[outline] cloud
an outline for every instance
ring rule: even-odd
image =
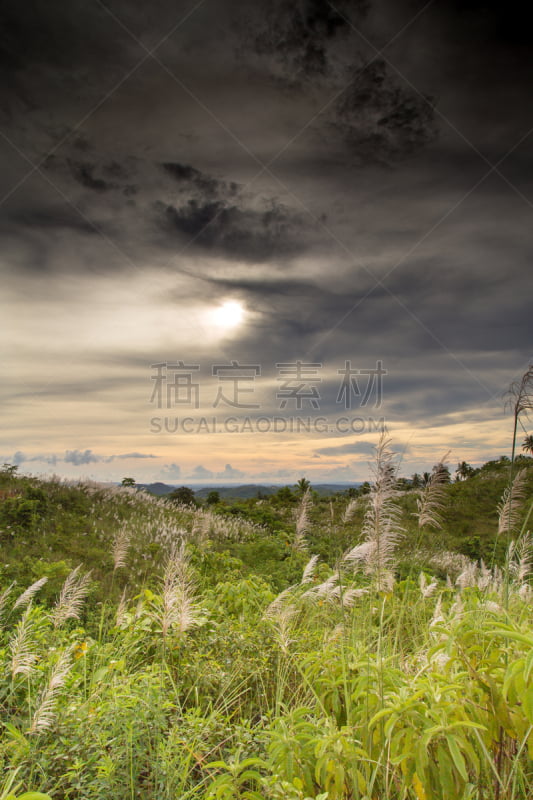
[[[230,464],[226,464],[223,472],[215,474],[217,478],[228,479],[242,478],[245,477],[245,473],[237,469],[233,468]]]
[[[181,477],[181,467],[177,463],[173,462],[164,466],[160,474],[162,478],[168,480],[177,479]]]
[[[96,463],[106,459],[101,458],[103,457],[95,455],[90,449],[83,451],[78,450],[66,451],[64,459],[65,463],[70,463],[76,466],[92,463]]]
[[[245,194],[240,184],[216,179],[191,166],[177,162],[166,162],[161,165],[166,174],[170,176],[178,190],[178,198],[169,204],[158,200],[154,206],[158,223],[164,231],[179,238],[185,244],[214,253],[247,261],[261,262],[274,257],[290,257],[308,248],[303,236],[309,228],[300,215],[276,199]]]
[[[160,165],[164,171],[174,179],[182,189],[187,186],[190,189],[194,189],[202,195],[208,197],[216,197],[222,194],[237,194],[237,184],[233,183],[229,184],[207,175],[194,167],[176,162],[165,162]]]
[[[4,211],[1,227],[7,233],[9,229],[13,233],[13,225],[33,230],[40,229],[44,232],[51,232],[55,229],[66,229],[77,233],[88,234],[96,234],[96,229],[75,210],[71,206],[63,204],[52,204],[39,207],[28,205],[23,208]]]
[[[74,450],[66,450],[64,456],[37,454],[39,455],[27,456],[18,450],[13,458],[18,460],[13,463],[33,462],[37,461],[54,465],[60,462],[69,463],[75,466],[93,463],[110,463],[116,459],[147,459],[157,458],[158,456],[151,454],[146,454],[135,452],[105,456],[94,453],[91,449],[82,450],[76,449]]]
[[[433,100],[429,97],[424,97],[391,74],[391,70],[383,59],[377,59],[367,66],[363,64],[352,66],[352,80],[337,102],[334,116],[330,121],[332,128],[338,131],[350,150],[358,160],[364,161],[369,159],[386,162],[396,157],[407,155],[432,141],[437,135]]]
[[[95,167],[87,163],[75,162],[70,161],[69,164],[71,171],[75,179],[83,186],[95,192],[105,192],[117,187],[114,184],[107,182],[101,178],[98,178],[94,176]]]
[[[199,465],[194,468],[191,478],[196,479],[208,479],[213,477],[213,472],[212,472],[201,465]]]
[[[368,441],[362,441],[347,443],[337,446],[331,446],[317,449],[316,453],[323,455],[357,454],[369,454],[375,452],[375,444]]]
[[[269,4],[267,13],[262,15],[261,21],[255,21],[256,33],[249,41],[249,46],[253,46],[260,56],[268,56],[271,60],[271,68],[277,79],[283,79],[288,85],[297,86],[301,81],[315,80],[329,74],[333,68],[332,59],[341,39],[345,39],[350,32],[350,22],[346,16],[350,13],[352,22],[359,24],[369,8],[368,0],[337,0],[336,7],[325,0],[305,0],[296,4],[288,0],[278,0]]]
[[[343,142],[356,162],[367,164],[371,161],[386,163],[393,159],[407,155],[433,140],[437,134],[433,101],[418,92],[395,74],[394,69],[369,46],[365,44],[364,22],[372,3],[367,0],[337,0],[334,6],[325,0],[304,0],[298,3],[279,0],[270,5],[270,11],[262,19],[250,22],[251,33],[245,46],[264,58],[273,78],[295,89],[327,93],[314,130],[332,146],[332,137],[339,136],[335,149]],[[337,103],[331,104],[330,97],[338,95]]]
[[[158,456],[151,454],[145,454],[137,452],[133,452],[129,453],[121,454],[113,456],[109,458],[124,459],[149,459],[158,458]]]

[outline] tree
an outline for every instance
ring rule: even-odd
[[[419,473],[416,472],[412,474],[411,481],[411,486],[415,489],[420,488],[423,482],[422,478]]]
[[[511,384],[507,393],[507,404],[513,412],[513,417],[514,421],[511,459],[510,482],[512,482],[515,456],[517,432],[520,415],[524,413],[527,418],[529,412],[533,410],[533,364],[530,364],[527,370],[519,381],[516,381]]]
[[[311,485],[310,481],[304,477],[297,482],[296,487],[297,491],[302,497],[310,487]]]
[[[449,469],[444,462],[440,462],[432,468],[432,473],[440,476],[440,483],[451,483],[451,475]]]
[[[133,487],[137,484],[136,483],[135,479],[131,477],[124,477],[121,482],[121,485],[125,487]]]
[[[522,450],[523,448],[524,452],[529,453],[528,452],[533,455],[533,435],[527,435],[524,440],[522,446]]]
[[[283,504],[293,502],[295,499],[295,497],[289,486],[284,486],[279,489],[276,493],[275,498]]]
[[[174,490],[167,495],[168,499],[174,502],[186,505],[198,506],[196,499],[194,491],[188,487],[183,486]]]
[[[218,491],[216,490],[211,490],[208,494],[206,498],[206,504],[209,505],[214,505],[220,502],[220,495]]]
[[[466,462],[463,461],[458,464],[456,471],[456,475],[458,480],[465,480],[470,477],[474,474],[474,468]]]
[[[0,483],[7,485],[11,480],[17,476],[18,466],[16,465],[11,465],[5,462],[0,469]]]

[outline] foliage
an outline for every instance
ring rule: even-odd
[[[5,471],[0,474],[4,564],[0,578],[0,764],[4,777],[0,798],[70,800],[113,800],[117,797],[205,800],[232,798],[278,800],[522,800],[533,795],[533,647],[530,520],[533,473],[531,458],[516,457],[516,486],[509,492],[509,460],[500,459],[451,484],[437,467],[426,482],[398,484],[388,443],[381,441],[373,484],[365,491],[319,501],[305,490],[235,503],[197,507],[150,497],[134,488],[41,482]],[[498,535],[498,502],[504,524]],[[428,528],[436,522],[440,525],[437,538]]]

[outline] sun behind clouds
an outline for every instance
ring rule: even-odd
[[[222,332],[228,331],[236,328],[243,323],[246,315],[245,309],[240,302],[233,300],[228,300],[219,305],[216,309],[209,311],[209,320],[211,324]]]

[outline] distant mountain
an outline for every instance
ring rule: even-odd
[[[237,486],[212,486],[196,488],[187,483],[179,485],[188,485],[199,499],[205,499],[211,491],[217,490],[222,499],[249,499],[260,495],[269,496],[275,494],[283,485],[265,485],[249,484]],[[345,491],[351,486],[356,487],[361,484],[357,482],[342,484],[316,484],[311,487],[314,491],[323,496]],[[178,485],[169,485],[159,482],[148,484],[137,484],[137,488],[142,489],[156,496],[163,496],[173,491]]]

